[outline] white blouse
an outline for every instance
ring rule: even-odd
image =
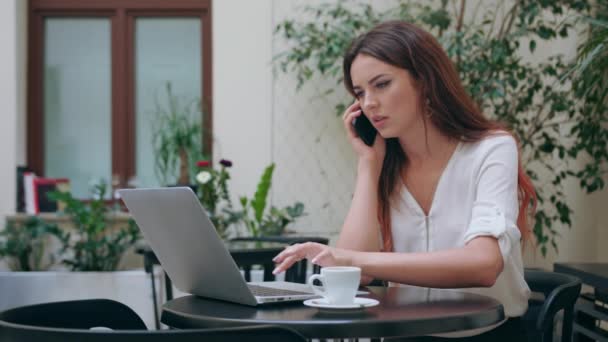
[[[420,206],[404,185],[391,210],[392,233],[395,252],[428,252],[461,247],[478,236],[492,236],[497,238],[504,263],[504,269],[491,288],[469,288],[460,290],[493,297],[502,303],[507,317],[523,316],[527,308],[530,291],[524,279],[520,240],[521,236],[516,224],[518,213],[518,151],[516,142],[512,136],[505,134],[496,134],[473,143],[460,142],[453,153],[438,182],[429,214],[426,216]]]

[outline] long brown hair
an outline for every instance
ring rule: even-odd
[[[441,46],[432,35],[410,23],[398,21],[390,21],[378,25],[369,31],[354,39],[345,54],[343,63],[344,81],[347,90],[354,95],[351,73],[351,66],[355,58],[360,54],[368,55],[391,65],[407,70],[417,82],[421,101],[429,106],[433,114],[428,118],[446,137],[467,142],[479,141],[491,133],[497,131],[509,132],[504,125],[486,118],[464,88],[455,67]],[[396,138],[388,138],[386,142],[386,154],[383,164],[378,187],[378,218],[381,228],[384,251],[393,251],[393,246],[390,217],[390,201],[400,178],[400,173],[407,164],[407,157]],[[519,212],[517,222],[523,241],[527,240],[532,232],[527,217],[533,215],[536,205],[536,195],[532,182],[525,172],[520,161],[518,165],[518,186]]]

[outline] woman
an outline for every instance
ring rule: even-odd
[[[502,302],[509,320],[485,330],[461,332],[460,336],[475,336],[466,340],[487,340],[496,336],[514,340],[523,335],[523,328],[518,318],[526,311],[529,289],[523,278],[522,243],[529,238],[530,230],[526,218],[534,210],[535,192],[519,161],[519,153],[516,141],[503,126],[486,118],[466,92],[452,63],[437,41],[430,34],[411,24],[394,21],[381,24],[355,39],[345,55],[343,67],[346,88],[357,99],[343,114],[344,126],[350,141],[358,156],[357,175],[353,200],[342,229],[336,248],[310,243],[291,246],[277,256],[275,274],[284,271],[297,261],[306,258],[321,266],[352,265],[362,268],[362,284],[377,279],[403,284],[439,288],[460,288],[494,297]],[[378,131],[374,144],[368,147],[357,135],[351,122],[360,115],[366,115]],[[427,336],[422,341],[435,339]]]

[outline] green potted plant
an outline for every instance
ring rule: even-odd
[[[49,251],[48,246],[52,239],[65,239],[65,233],[59,229],[57,225],[44,222],[38,217],[34,216],[28,218],[22,225],[18,224],[12,221],[8,222],[4,230],[0,231],[0,259],[5,260],[9,268],[13,271],[45,271],[55,263],[55,251]]]
[[[579,146],[586,154],[594,157],[599,163],[588,165],[581,173],[581,186],[585,187],[589,193],[603,188],[605,181],[604,176],[608,172],[602,162],[608,158],[608,134],[606,130],[608,118],[608,4],[604,2],[597,2],[593,17],[583,17],[582,22],[588,25],[587,36],[579,46],[577,59],[570,73],[564,77],[573,77],[572,88],[579,98],[584,99],[580,103],[580,110],[589,123],[597,123],[596,125],[580,124],[575,126],[572,131],[580,142]],[[598,145],[598,141],[604,143]]]
[[[219,171],[213,168],[210,161],[204,160],[197,162],[200,171],[195,178],[197,187],[197,194],[201,204],[206,211],[210,219],[213,223],[219,235],[222,239],[226,239],[233,233],[230,228],[238,221],[237,216],[229,214],[233,207],[229,192],[228,181],[231,178],[227,168],[232,167],[232,162],[225,159],[219,161],[220,166]]]
[[[122,220],[123,214],[110,211],[104,198],[106,187],[105,183],[100,183],[93,186],[93,198],[89,201],[76,200],[69,192],[57,192],[49,194],[49,198],[65,202],[65,215],[58,213],[56,219],[60,228],[44,223],[38,218],[31,219],[32,231],[48,230],[60,240],[54,242],[53,247],[59,245],[57,261],[49,270],[42,272],[0,272],[0,311],[13,307],[43,302],[91,298],[108,298],[124,302],[135,310],[151,328],[154,323],[153,303],[149,300],[151,293],[149,276],[142,268],[122,270],[120,261],[130,254],[131,248],[140,237],[139,231],[133,221],[125,225],[115,223]],[[31,234],[21,228],[21,231],[14,231],[29,238]],[[32,252],[36,255],[42,251],[36,243]],[[136,256],[138,261],[142,260],[141,256]],[[49,225],[41,229],[41,225]],[[49,248],[43,253],[48,254]]]
[[[153,135],[152,140],[155,162],[155,173],[162,186],[170,184],[191,185],[191,171],[195,169],[195,163],[202,154],[202,126],[201,121],[202,115],[201,102],[195,99],[183,103],[172,91],[169,81],[166,85],[167,101],[166,106],[161,105],[157,99],[156,104],[156,117],[152,124]]]
[[[271,206],[267,211],[267,199],[272,183],[272,177],[275,166],[274,162],[265,169],[257,186],[256,191],[251,200],[245,196],[240,198],[240,202],[242,209],[237,211],[227,210],[227,211],[235,221],[242,222],[251,236],[255,237],[280,235],[284,233],[287,225],[295,221],[300,217],[304,215],[304,203],[297,202],[291,206],[287,206],[283,208],[278,208]]]
[[[65,255],[62,262],[73,271],[115,271],[124,253],[135,245],[140,238],[140,232],[134,221],[130,219],[127,226],[110,229],[111,224],[108,217],[109,210],[105,202],[106,185],[103,181],[93,186],[93,199],[87,203],[75,198],[68,192],[54,192],[49,195],[52,199],[65,203],[65,213],[69,215],[74,226],[74,232],[61,235],[62,249]]]
[[[536,186],[539,202],[533,230],[539,250],[545,255],[549,246],[557,250],[556,238],[559,234],[559,227],[570,227],[572,212],[563,186],[567,180],[575,180],[587,193],[603,189],[608,159],[606,121],[606,77],[595,70],[587,73],[586,83],[574,82],[571,70],[574,64],[556,52],[536,63],[522,57],[521,51],[536,55],[538,42],[551,42],[571,34],[577,19],[595,12],[593,1],[538,0],[509,2],[500,2],[495,6],[485,6],[481,0],[472,5],[463,0],[452,2],[446,0],[422,3],[396,0],[379,8],[372,4],[348,4],[337,2],[306,6],[299,20],[287,19],[278,23],[275,32],[287,42],[288,48],[273,59],[282,72],[296,75],[297,90],[308,84],[318,88],[317,80],[328,79],[336,83],[326,91],[320,90],[335,107],[337,113],[342,113],[346,105],[353,100],[342,90],[342,55],[353,38],[381,21],[399,19],[415,23],[435,35],[443,45],[455,64],[466,87],[483,111],[508,124],[519,140],[523,151],[522,160]],[[595,86],[596,91],[588,92],[589,86]],[[595,55],[595,49],[588,50],[590,56]],[[552,186],[541,186],[543,180]]]

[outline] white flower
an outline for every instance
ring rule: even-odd
[[[206,184],[212,178],[211,174],[207,171],[202,171],[197,174],[196,179],[199,183],[204,184]]]

